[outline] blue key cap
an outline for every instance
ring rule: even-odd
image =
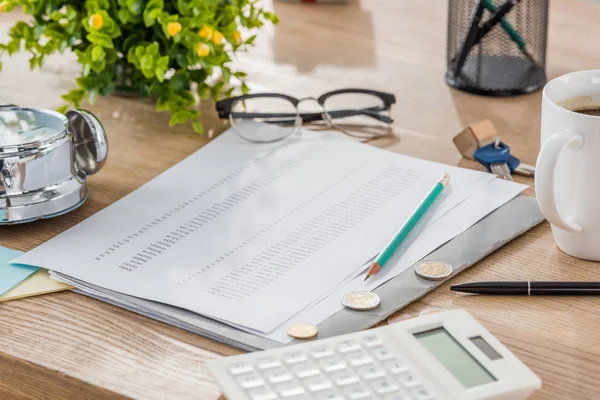
[[[504,143],[497,141],[496,143],[492,143],[476,150],[473,157],[491,172],[503,179],[512,180],[511,171],[507,164],[510,158],[510,148]]]
[[[476,150],[473,155],[475,159],[487,169],[491,172],[491,164],[507,163],[510,157],[510,148],[506,145],[504,143],[500,142],[497,149],[495,146],[495,143],[491,143]]]
[[[510,154],[507,164],[511,172],[513,174],[520,164],[520,160],[516,157]]]

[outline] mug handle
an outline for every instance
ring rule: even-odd
[[[536,167],[535,185],[536,195],[541,212],[552,225],[567,231],[577,233],[582,231],[582,227],[576,221],[563,219],[559,212],[556,204],[554,178],[557,161],[560,155],[565,148],[580,149],[583,145],[583,137],[577,132],[570,130],[565,130],[551,136],[543,145],[537,160]]]

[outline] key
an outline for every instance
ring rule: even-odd
[[[510,156],[510,148],[506,145],[498,140],[496,142],[487,145],[476,150],[473,156],[476,160],[487,168],[491,172],[495,174],[500,178],[512,181],[513,180],[507,163]]]
[[[531,177],[535,176],[535,167],[531,165],[523,163],[516,157],[511,154],[508,159],[507,164],[510,170],[511,174],[517,174],[522,176]],[[504,144],[500,141],[500,137],[496,135],[495,142],[495,147],[497,148]]]
[[[521,162],[516,156],[510,155],[507,164],[512,174],[517,174],[522,176],[531,177],[535,176],[535,167]]]

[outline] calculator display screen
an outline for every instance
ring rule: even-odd
[[[478,361],[443,328],[438,328],[414,334],[415,336],[428,351],[461,383],[467,388],[471,388],[477,386],[497,381]]]

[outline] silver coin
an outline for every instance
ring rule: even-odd
[[[358,291],[354,292],[351,292],[345,295],[342,299],[342,304],[347,308],[354,310],[360,311],[364,311],[371,310],[379,306],[380,302],[381,302],[380,298],[376,293],[363,291]]]
[[[442,280],[450,276],[453,272],[453,268],[448,264],[440,261],[428,260],[420,263],[414,267],[414,272],[420,277],[424,279],[431,280]]]

